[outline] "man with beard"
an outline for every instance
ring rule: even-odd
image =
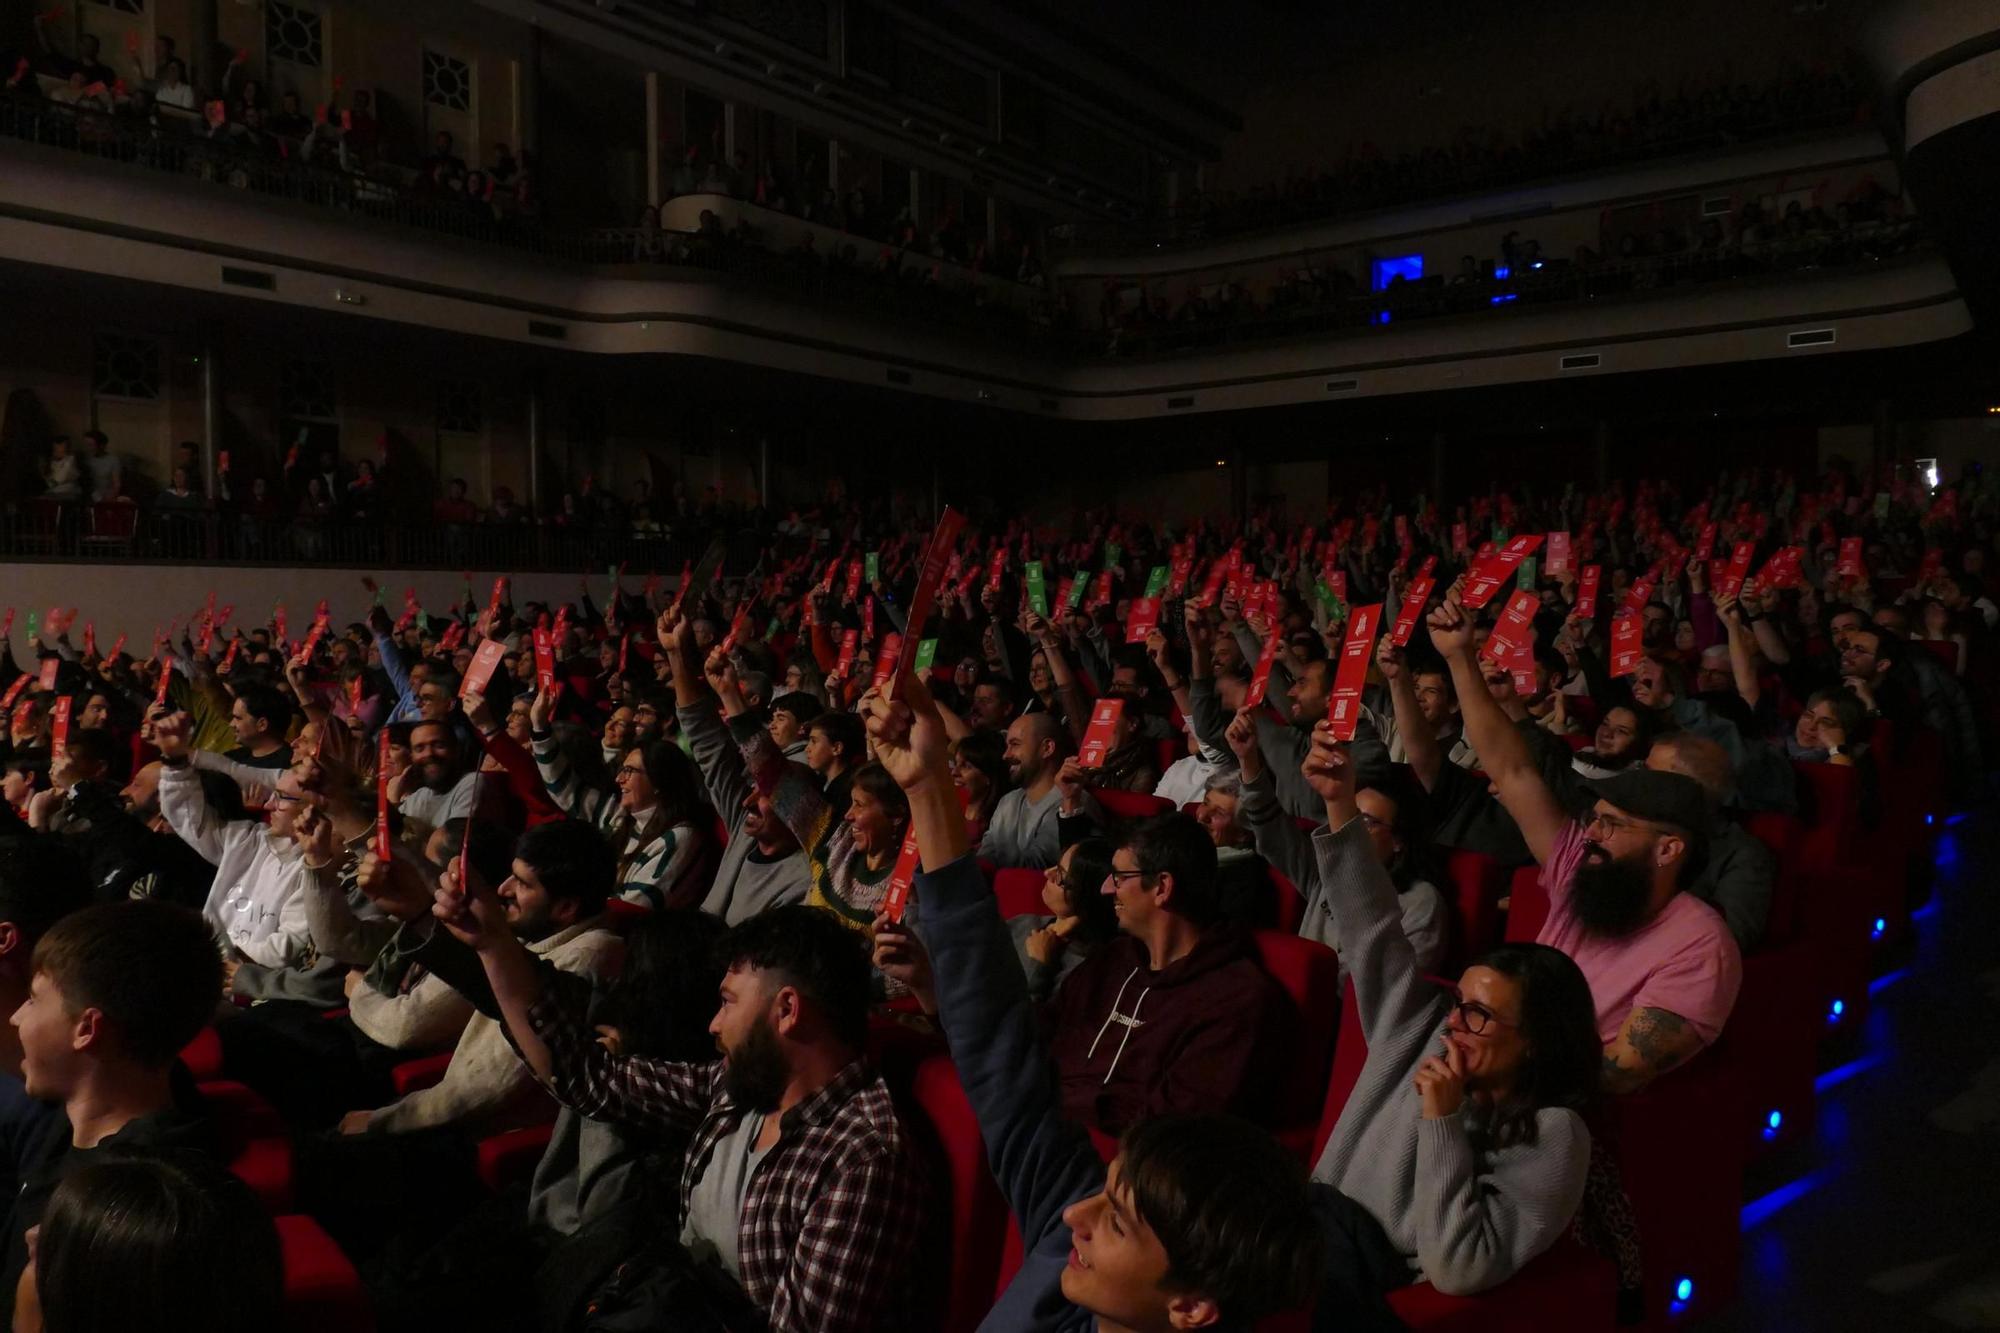
[[[1062,794],[1056,780],[1066,758],[1075,750],[1068,730],[1055,713],[1037,712],[1017,717],[1006,729],[1004,761],[1015,787],[1001,797],[977,849],[977,855],[993,860],[998,866],[1043,869],[1055,863],[1061,849],[1059,816]]]
[[[613,1053],[595,1039],[579,995],[556,983],[512,935],[493,895],[480,882],[448,872],[437,893],[435,914],[452,937],[476,951],[505,1022],[523,1056],[562,1102],[584,1115],[642,1132],[692,1133],[682,1174],[673,1268],[695,1272],[682,1297],[726,1318],[760,1317],[773,1333],[908,1327],[923,1209],[921,1176],[885,1085],[864,1057],[872,974],[859,938],[827,912],[797,904],[772,909],[735,928],[723,944],[729,962],[711,1028],[723,1059],[708,1065]]]
[[[284,741],[293,716],[293,708],[281,693],[269,686],[250,684],[238,689],[230,712],[230,725],[239,746],[225,756],[235,762],[256,768],[282,770],[291,764],[291,747]]]
[[[415,821],[426,833],[454,819],[472,817],[476,794],[477,773],[462,765],[458,738],[448,722],[428,720],[419,723],[411,732],[411,765],[392,786],[391,794],[406,820]]]
[[[1741,984],[1741,954],[1721,915],[1687,891],[1700,874],[1708,855],[1709,800],[1700,783],[1680,773],[1637,768],[1585,784],[1597,799],[1583,822],[1571,817],[1538,770],[1523,736],[1484,688],[1473,650],[1473,623],[1453,590],[1428,620],[1433,644],[1453,668],[1467,730],[1504,805],[1540,866],[1550,912],[1536,940],[1568,952],[1590,982],[1603,1041],[1606,1091],[1635,1092],[1717,1039]]]

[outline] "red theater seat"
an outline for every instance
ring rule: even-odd
[[[444,1052],[404,1062],[395,1066],[391,1072],[392,1082],[397,1097],[404,1097],[413,1092],[436,1086],[443,1080],[452,1058],[452,1052]]]
[[[1136,820],[1172,811],[1176,808],[1170,801],[1147,793],[1138,793],[1098,787],[1091,792],[1106,815],[1115,820]]]
[[[553,1122],[506,1132],[483,1139],[476,1146],[476,1169],[481,1180],[492,1192],[499,1193],[515,1182],[530,1179],[553,1137]]]
[[[1613,1328],[1617,1281],[1614,1266],[1566,1237],[1508,1281],[1488,1291],[1472,1296],[1447,1296],[1424,1282],[1389,1293],[1389,1305],[1410,1329],[1433,1333],[1544,1333],[1545,1329],[1576,1333]]]
[[[198,1084],[229,1171],[250,1187],[267,1209],[277,1214],[293,1206],[294,1172],[293,1149],[279,1113],[263,1097],[239,1082],[217,1081]]]
[[[1461,972],[1470,961],[1500,941],[1500,900],[1508,891],[1509,871],[1489,855],[1453,848],[1446,860],[1446,884],[1442,886],[1454,911],[1454,931],[1445,956],[1444,968],[1454,973]]]
[[[180,1059],[191,1075],[198,1083],[219,1079],[223,1072],[223,1050],[219,1036],[213,1027],[203,1029],[191,1043],[181,1052]]]
[[[1048,910],[1041,895],[1046,876],[1042,871],[1022,868],[1004,868],[996,871],[991,879],[1001,915],[1008,919],[1025,915],[1048,915]]]
[[[293,1215],[276,1217],[284,1274],[284,1312],[276,1325],[289,1333],[372,1333],[376,1323],[367,1294],[352,1263],[313,1218]]]
[[[1263,1119],[1273,1127],[1281,1141],[1303,1159],[1311,1158],[1318,1119],[1322,1110],[1340,1021],[1341,1001],[1338,958],[1332,950],[1316,942],[1278,931],[1260,930],[1253,933],[1264,969],[1283,987],[1296,1013],[1283,1027],[1285,1047],[1284,1084]]]
[[[995,1298],[995,1280],[1009,1218],[1006,1206],[989,1172],[984,1141],[949,1057],[935,1054],[917,1066],[910,1084],[910,1099],[929,1123],[943,1160],[951,1267],[941,1333],[971,1333]]]

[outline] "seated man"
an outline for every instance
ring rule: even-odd
[[[1691,891],[1722,914],[1741,951],[1747,953],[1762,943],[1768,921],[1778,868],[1776,855],[1724,810],[1732,790],[1729,757],[1717,743],[1678,731],[1654,740],[1644,760],[1647,769],[1683,774],[1701,785],[1711,804],[1708,861]]]
[[[411,962],[392,943],[369,972],[369,983],[350,988],[351,1017],[363,1034],[387,1047],[421,1053],[456,1040],[443,1080],[382,1108],[351,1111],[340,1123],[344,1134],[397,1133],[450,1126],[480,1137],[532,1123],[540,1095],[531,1072],[514,1056],[497,1021],[474,1013],[472,1005],[434,973],[405,988],[402,982]],[[622,952],[620,940],[604,923],[604,904],[615,888],[616,858],[609,844],[591,825],[577,820],[557,820],[529,828],[514,845],[511,871],[496,893],[512,936],[528,952],[558,969],[596,981],[615,975]],[[388,872],[368,857],[358,873],[364,887],[381,888]],[[325,861],[333,856],[333,829],[326,840]],[[405,905],[420,906],[404,888]]]
[[[767,728],[773,740],[786,759],[805,761],[808,725],[823,711],[819,701],[804,691],[792,691],[780,694],[772,701]]]
[[[1321,1247],[1302,1167],[1266,1133],[1229,1117],[1168,1115],[1146,1119],[1127,1130],[1108,1172],[1085,1133],[1063,1115],[1060,1091],[1039,1043],[1024,976],[990,892],[974,863],[946,764],[945,732],[922,682],[905,677],[895,702],[869,702],[877,756],[907,791],[924,867],[914,890],[935,959],[942,1022],[988,1151],[989,1164],[1024,1238],[1024,1261],[982,1326],[988,1330],[1249,1328],[1261,1316],[1304,1304],[1318,1277]],[[886,968],[906,953],[914,937],[885,920],[877,921],[878,959]]]
[[[37,1224],[60,1181],[105,1157],[107,1149],[183,1147],[207,1150],[213,1146],[205,1119],[176,1104],[171,1078],[179,1054],[207,1023],[222,985],[222,972],[206,923],[192,911],[162,903],[132,901],[97,905],[70,913],[51,926],[34,949],[30,993],[9,1020],[20,1036],[22,1074],[28,1096],[62,1106],[69,1132],[43,1136],[39,1150],[22,1170],[22,1184],[8,1219],[4,1279],[13,1291],[28,1260],[26,1233]]]
[[[1416,712],[1428,723],[1435,744],[1443,750],[1446,762],[1471,771],[1479,767],[1477,756],[1464,738],[1458,699],[1447,666],[1434,658],[1425,657],[1409,664],[1408,669]],[[1372,727],[1378,734],[1389,762],[1403,764],[1411,761],[1393,706],[1386,713],[1379,709],[1364,709],[1363,727]]]
[[[1604,1046],[1605,1087],[1615,1093],[1636,1091],[1693,1056],[1719,1036],[1741,984],[1741,955],[1720,914],[1689,892],[1707,855],[1708,797],[1697,782],[1678,773],[1633,769],[1587,785],[1597,798],[1587,823],[1571,818],[1538,771],[1526,741],[1486,689],[1473,650],[1473,623],[1453,591],[1428,619],[1433,643],[1453,670],[1468,735],[1536,862],[1551,906],[1537,941],[1560,948],[1576,961],[1590,983]]]
[[[556,982],[514,937],[495,897],[472,875],[464,885],[449,872],[437,895],[437,916],[452,937],[476,950],[493,998],[524,1058],[568,1107],[637,1133],[690,1132],[675,1226],[682,1251],[672,1261],[724,1273],[745,1299],[714,1298],[733,1317],[760,1317],[773,1333],[918,1327],[906,1302],[919,1283],[916,1262],[923,1221],[923,1186],[887,1089],[863,1056],[871,982],[867,958],[856,935],[827,913],[798,904],[773,908],[737,927],[723,942],[729,963],[712,1027],[724,1059],[707,1065],[612,1053],[594,1037],[577,994]],[[441,932],[433,932],[430,962],[448,973],[454,966]]]
[[[1318,805],[1300,775],[1300,766],[1307,751],[1312,724],[1326,715],[1328,695],[1333,685],[1333,665],[1323,659],[1303,664],[1285,694],[1283,722],[1270,715],[1268,707],[1254,715],[1259,745],[1276,778],[1279,801],[1288,814],[1305,818],[1318,818]],[[1225,734],[1233,716],[1224,713],[1216,682],[1217,664],[1213,650],[1218,640],[1199,608],[1190,602],[1185,614],[1190,650],[1189,696],[1194,726],[1203,744],[1223,752],[1230,748]],[[1276,705],[1277,678],[1272,676],[1266,703]]]
[[[228,721],[239,745],[225,756],[232,761],[262,769],[281,770],[289,766],[292,758],[291,748],[285,741],[293,716],[292,704],[277,690],[266,685],[248,684],[237,690]]]
[[[88,904],[82,868],[73,849],[49,839],[22,836],[0,839],[0,1007],[11,1015],[28,1000],[33,976],[32,955],[42,936],[59,920]],[[69,1130],[60,1108],[29,1096],[21,1081],[22,1052],[16,1028],[9,1026],[0,1032],[0,1189],[9,1200],[19,1193],[21,1169],[40,1152],[43,1138],[58,1128],[65,1137]]]
[[[993,860],[998,866],[1040,869],[1053,864],[1060,851],[1059,810],[1063,796],[1056,779],[1074,745],[1069,731],[1055,714],[1040,712],[1020,715],[1006,729],[1004,760],[1014,787],[1000,798],[975,854]]]
[[[478,773],[464,763],[458,737],[449,723],[437,719],[418,722],[411,732],[411,758],[409,767],[393,781],[390,794],[406,820],[414,820],[424,833],[442,826],[452,820],[472,817],[477,791]]]

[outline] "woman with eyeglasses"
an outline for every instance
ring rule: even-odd
[[[1403,928],[1395,887],[1370,841],[1347,752],[1320,723],[1303,767],[1304,779],[1325,804],[1327,824],[1313,835],[1325,900],[1340,938],[1367,1047],[1366,1060],[1314,1172],[1315,1203],[1329,1247],[1315,1328],[1397,1327],[1383,1297],[1388,1290],[1422,1279],[1451,1295],[1478,1292],[1505,1280],[1560,1238],[1583,1199],[1591,1142],[1582,1114],[1598,1088],[1602,1052],[1589,985],[1577,965],[1557,949],[1535,944],[1506,944],[1476,959],[1450,991],[1424,977]]]

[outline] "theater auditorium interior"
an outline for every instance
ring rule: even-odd
[[[659,1330],[663,1333],[1477,1333],[2000,1328],[2000,814],[2000,246],[2000,0],[1684,0],[1677,5],[1453,0],[0,0],[0,1189],[0,1279],[17,1330]]]

